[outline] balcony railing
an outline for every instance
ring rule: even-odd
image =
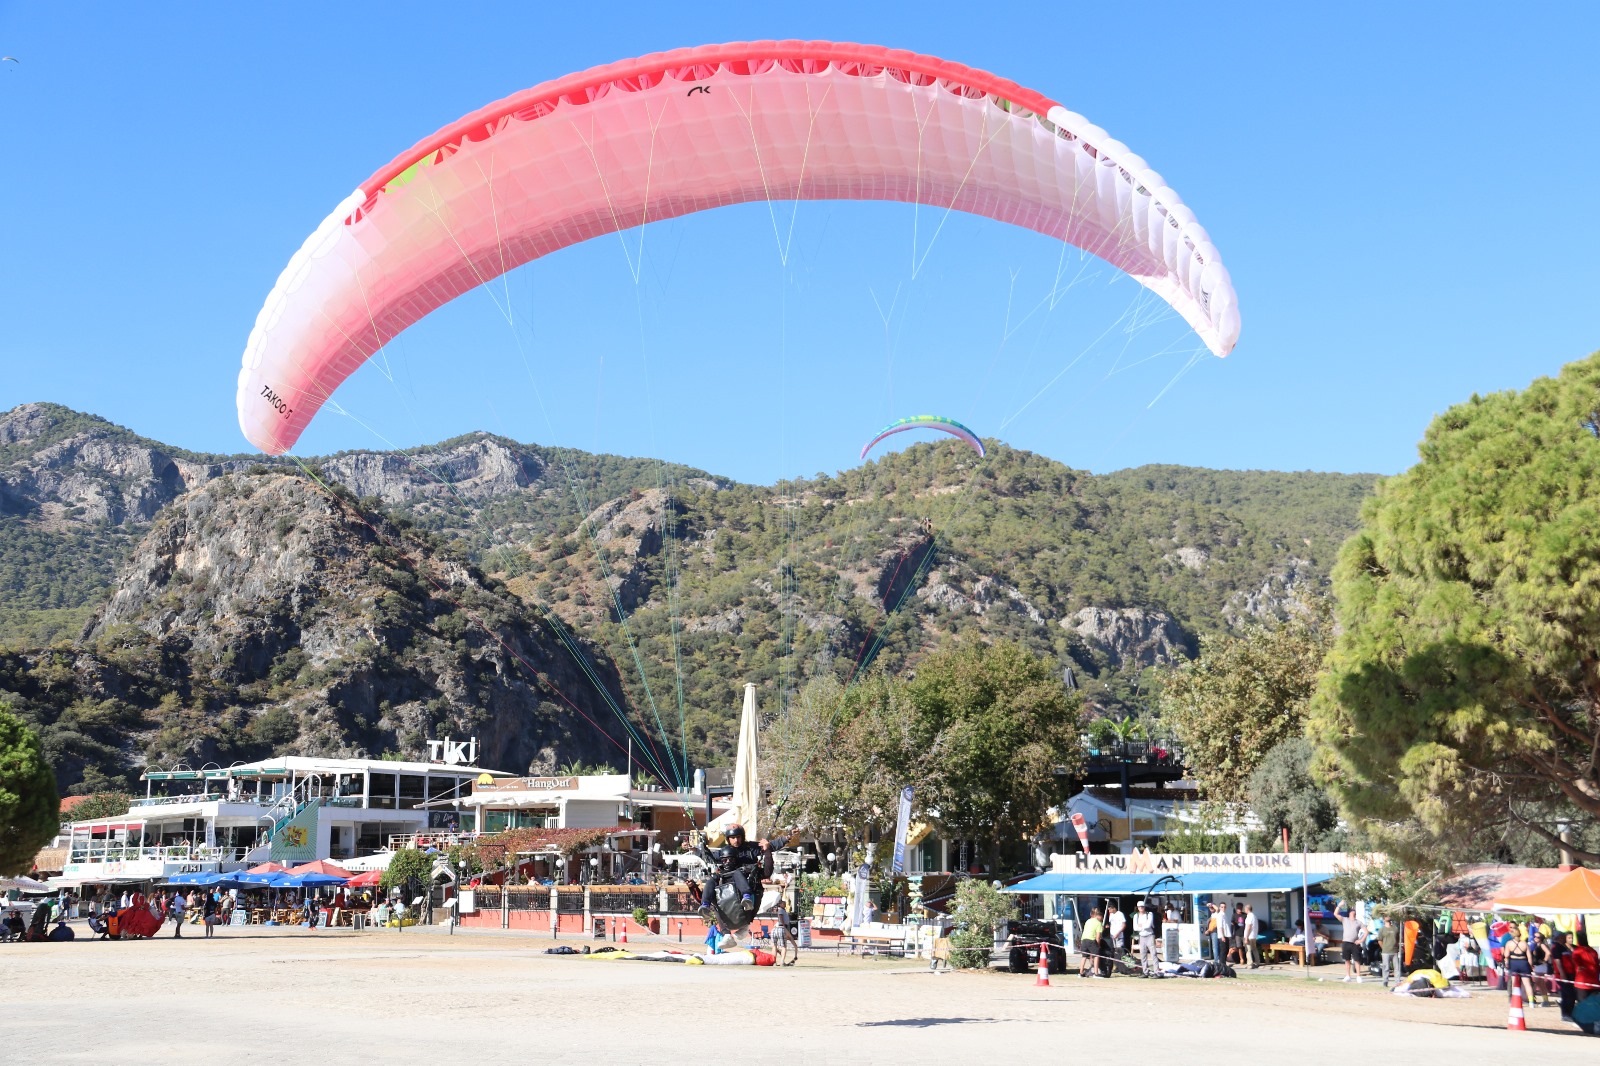
[[[71,863],[104,863],[148,860],[170,862],[227,862],[244,861],[250,848],[237,847],[169,845],[152,847],[138,846],[96,845],[71,847],[67,861]]]
[[[454,832],[444,830],[407,834],[391,834],[388,838],[388,849],[392,851],[411,849],[425,850],[430,847],[437,848],[446,848],[460,844],[470,844],[476,841],[479,835],[474,832]]]
[[[153,796],[135,800],[131,806],[135,808],[182,804],[201,803],[221,800],[225,798],[222,794],[212,793],[172,796]]]

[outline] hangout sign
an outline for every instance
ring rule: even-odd
[[[494,778],[486,774],[480,776],[474,784],[474,792],[480,793],[491,792],[550,792],[577,791],[580,783],[576,777],[540,777]]]

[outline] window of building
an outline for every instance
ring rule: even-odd
[[[426,788],[427,778],[422,775],[399,775],[399,809],[411,809],[415,808],[426,799]]]
[[[369,806],[374,808],[391,809],[395,806],[394,796],[396,781],[396,775],[387,773],[371,773],[369,787]]]

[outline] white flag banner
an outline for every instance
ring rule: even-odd
[[[905,855],[913,798],[913,787],[907,786],[901,791],[892,863],[892,873],[897,875],[905,872]]]

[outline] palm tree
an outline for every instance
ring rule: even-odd
[[[1111,722],[1110,731],[1116,739],[1119,746],[1122,750],[1126,751],[1130,742],[1145,739],[1146,735],[1143,725],[1131,715]]]

